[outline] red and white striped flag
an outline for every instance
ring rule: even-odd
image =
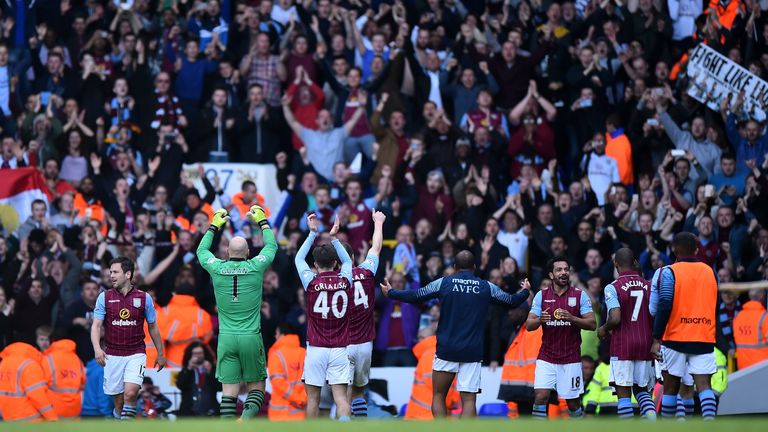
[[[34,200],[41,199],[48,204],[52,198],[48,194],[48,189],[43,176],[36,168],[26,167],[27,168],[7,169],[0,170],[0,219],[6,232],[12,232],[31,215],[31,205]]]

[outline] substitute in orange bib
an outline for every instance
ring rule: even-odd
[[[433,419],[431,408],[433,395],[432,378],[432,368],[435,356],[437,344],[437,339],[434,333],[431,329],[424,329],[420,335],[424,336],[426,331],[432,334],[423,339],[413,347],[412,351],[418,360],[414,375],[414,381],[412,389],[411,397],[407,406],[405,416],[405,420],[429,420]],[[451,412],[459,407],[461,399],[456,387],[455,378],[446,397],[446,405]]]
[[[78,418],[81,412],[83,392],[85,387],[86,377],[84,365],[76,353],[76,343],[69,339],[62,339],[52,343],[50,347],[45,351],[41,366],[49,388],[49,392],[56,414],[62,419]]]
[[[742,370],[764,361],[768,360],[768,314],[765,307],[765,291],[754,289],[749,292],[750,301],[744,304],[742,310],[733,320],[734,340],[736,344],[736,354],[738,369]]]
[[[169,366],[178,368],[182,367],[184,352],[189,343],[198,340],[207,344],[211,340],[213,333],[210,314],[201,308],[194,297],[195,287],[185,282],[176,289],[176,293],[171,299],[168,305],[163,308],[162,317],[161,333],[167,344],[166,356]]]
[[[718,296],[718,283],[713,268],[695,259],[697,248],[697,238],[693,233],[681,232],[674,236],[671,247],[677,259],[675,263],[661,270],[659,280],[658,305],[653,330],[654,340],[651,351],[661,364],[664,386],[664,393],[661,412],[663,417],[674,417],[676,413],[678,395],[681,379],[689,372],[692,376],[700,397],[702,417],[707,421],[715,418],[717,405],[714,392],[711,388],[711,377],[717,370],[714,348],[715,344],[715,327]]]
[[[282,323],[276,331],[276,341],[270,349],[268,355],[267,368],[272,389],[272,394],[268,410],[269,420],[288,421],[304,420],[306,416],[307,395],[302,379],[306,350],[301,347],[299,337],[294,327],[287,323]]]
[[[0,354],[0,413],[4,421],[39,421],[46,420],[53,421],[58,420],[58,416],[54,410],[43,371],[40,365],[43,357],[39,351],[31,345],[24,343],[18,342],[7,346]]]

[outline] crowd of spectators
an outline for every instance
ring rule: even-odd
[[[645,277],[672,260],[668,241],[682,229],[699,235],[699,258],[715,267],[721,282],[768,280],[768,141],[764,109],[744,110],[744,93],[728,95],[717,113],[688,95],[687,52],[703,42],[763,80],[768,76],[768,4],[754,0],[395,0],[119,0],[28,0],[0,3],[0,116],[2,169],[39,168],[45,179],[49,200],[33,203],[29,218],[12,227],[4,218],[0,247],[0,347],[18,339],[43,347],[47,338],[71,337],[85,364],[94,358],[88,334],[97,293],[110,287],[105,263],[118,254],[137,260],[136,286],[152,292],[161,307],[177,301],[212,315],[212,331],[175,366],[212,372],[216,309],[209,280],[193,254],[218,199],[227,203],[234,220],[213,248],[222,259],[232,234],[245,235],[255,253],[263,246],[240,210],[265,199],[249,180],[235,196],[225,195],[218,178],[206,178],[205,169],[182,170],[183,164],[227,161],[275,165],[282,208],[269,208],[282,242],[271,269],[265,273],[262,324],[266,348],[273,344],[275,331],[283,321],[305,330],[307,302],[292,263],[307,230],[305,216],[313,211],[326,232],[336,214],[359,262],[370,243],[373,208],[386,213],[386,246],[377,278],[387,276],[396,290],[419,287],[449,272],[458,250],[474,251],[479,275],[514,293],[526,276],[536,289],[549,282],[543,264],[555,254],[570,257],[573,283],[590,293],[597,315],[603,319],[602,287],[613,279],[612,252],[623,244],[634,249]],[[424,328],[436,325],[439,303],[422,308],[378,298],[375,365],[416,365],[410,350]],[[492,309],[487,325],[486,362],[496,367],[527,312]],[[724,353],[734,348],[729,325],[740,304],[737,295],[722,296],[718,345]],[[585,354],[600,357],[599,341],[585,339]],[[205,191],[193,187],[194,177],[203,177]]]

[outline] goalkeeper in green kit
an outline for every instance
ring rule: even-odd
[[[219,317],[218,362],[215,378],[222,383],[223,393],[220,412],[222,418],[235,418],[236,406],[241,382],[245,382],[248,392],[241,418],[246,420],[256,416],[264,400],[266,374],[266,357],[260,330],[263,273],[273,261],[278,247],[274,234],[261,207],[254,205],[246,215],[249,220],[261,228],[264,239],[264,246],[260,254],[249,260],[249,247],[245,238],[237,236],[231,239],[228,248],[228,260],[219,260],[210,250],[214,236],[229,219],[226,209],[216,211],[210,226],[203,237],[197,250],[197,257],[203,268],[211,275]]]

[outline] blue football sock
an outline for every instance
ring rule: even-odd
[[[677,407],[678,399],[677,395],[663,395],[662,399],[662,403],[661,410],[662,417],[669,418],[675,417],[677,411]]]
[[[533,405],[532,415],[534,418],[545,419],[547,418],[547,406],[548,405],[545,404],[541,405]]]
[[[121,420],[130,420],[135,419],[137,410],[136,406],[132,406],[125,404],[124,404],[122,409],[121,416]]]
[[[351,401],[351,405],[352,417],[367,417],[368,413],[366,400],[363,398],[357,398]]]
[[[633,418],[634,413],[631,398],[618,398],[618,417],[624,419],[629,418]]]
[[[576,411],[568,409],[570,419],[579,419],[583,418],[583,410],[580,406]],[[631,407],[631,402],[630,405]]]
[[[635,394],[640,410],[641,416],[642,416],[648,419],[656,419],[656,412],[654,404],[650,395],[647,391],[642,391]]]
[[[700,392],[699,393],[700,400],[701,404],[702,418],[705,420],[714,420],[716,416],[717,404],[714,392],[710,389],[707,389]]]

